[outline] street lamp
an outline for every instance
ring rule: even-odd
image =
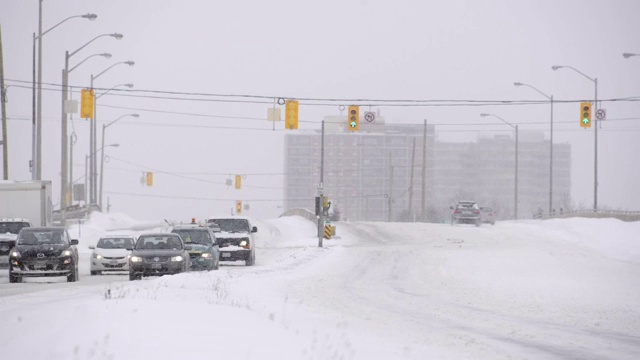
[[[96,204],[97,200],[97,161],[95,151],[97,140],[97,131],[96,120],[97,112],[96,110],[97,106],[96,101],[94,101],[93,118],[91,119],[90,140],[90,147],[92,155],[90,161],[91,176],[90,179],[90,204]],[[124,64],[132,66],[136,63],[133,61],[123,61],[115,63],[108,67],[97,75],[91,75],[91,82],[90,87],[92,91],[94,88],[94,80],[96,79],[117,65]]]
[[[92,21],[98,18],[96,14],[77,15],[68,17],[47,30],[42,32],[42,4],[43,0],[39,0],[39,31],[37,36],[33,32],[33,61],[32,108],[32,161],[31,165],[32,169],[32,180],[40,180],[42,177],[42,161],[41,136],[42,90],[42,37],[63,23],[74,18],[84,18]],[[38,40],[37,58],[37,72],[36,69],[36,40]]]
[[[481,113],[480,116],[485,117],[489,116],[494,117],[500,120],[511,127],[515,129],[515,163],[514,186],[514,220],[518,220],[518,156],[518,148],[519,143],[518,138],[518,125],[514,125],[508,122],[499,116],[493,114]]]
[[[625,58],[629,58],[635,56],[640,56],[640,54],[630,53],[624,53],[621,55]]]
[[[548,95],[544,93],[536,88],[528,84],[519,82],[514,82],[514,86],[525,86],[530,88],[534,90],[546,98],[550,100],[550,146],[549,181],[549,207],[548,211],[549,217],[553,212],[553,206],[552,208],[553,200],[553,103],[554,105],[553,95]]]
[[[598,176],[598,124],[599,122],[596,115],[593,120],[594,120],[594,129],[595,127],[594,136],[594,212],[597,212],[598,207],[597,200]],[[578,73],[584,77],[588,79],[594,83],[595,89],[594,107],[597,113],[598,105],[597,101],[598,97],[598,82],[597,78],[592,78],[588,76],[580,71],[570,66],[562,65],[564,66],[552,66],[552,70],[556,71],[556,70],[564,68],[570,69]]]
[[[100,180],[99,201],[99,206],[102,210],[103,198],[103,190],[104,168],[104,151],[101,156]],[[141,115],[135,113],[130,114],[126,114],[121,116],[107,124],[103,124],[102,133],[102,148],[104,148],[105,132],[106,128],[112,125],[119,120],[125,117],[129,116],[137,118]]]
[[[107,53],[93,55],[86,58],[69,70],[69,59],[90,44],[96,40],[103,37],[112,37],[118,40],[122,39],[124,35],[117,33],[112,33],[110,34],[103,34],[96,36],[74,51],[73,52],[65,51],[65,66],[62,73],[62,85],[61,128],[61,214],[61,219],[63,226],[65,222],[65,213],[64,209],[69,205],[67,198],[68,190],[67,186],[68,178],[68,156],[67,152],[68,148],[67,139],[67,113],[65,108],[68,95],[68,83],[69,73],[93,56],[102,56],[108,58],[112,55]]]

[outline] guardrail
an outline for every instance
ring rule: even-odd
[[[558,212],[549,216],[542,215],[541,219],[556,218],[582,217],[589,218],[615,218],[624,221],[629,222],[636,221],[640,221],[640,211],[632,211],[610,210],[602,210],[585,209],[581,210],[577,210]]]

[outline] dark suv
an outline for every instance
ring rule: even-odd
[[[25,227],[19,232],[15,248],[10,252],[9,267],[9,277],[11,283],[21,282],[23,277],[62,276],[66,276],[68,282],[74,282],[78,280],[78,254],[76,246],[79,240],[70,239],[67,230],[63,227]]]
[[[469,201],[463,200],[458,202],[456,206],[450,208],[453,210],[451,218],[451,225],[455,225],[459,223],[471,224],[475,224],[477,226],[481,226],[481,216],[480,209],[475,201]]]

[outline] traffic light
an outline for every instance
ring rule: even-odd
[[[153,184],[153,173],[151,172],[147,172],[146,175],[146,185],[148,186],[152,186]]]
[[[94,104],[95,94],[93,89],[81,89],[81,118],[93,118],[94,114]]]
[[[242,178],[241,175],[236,175],[235,178],[235,189],[241,189],[241,182]]]
[[[298,129],[298,100],[286,100],[285,105],[285,125],[286,129]]]
[[[348,121],[347,126],[348,130],[353,131],[358,131],[359,129],[360,122],[359,121],[359,106],[353,106],[353,105],[348,107]]]
[[[241,214],[242,212],[242,201],[236,201],[236,214]]]
[[[581,102],[580,107],[580,126],[584,128],[588,128],[591,126],[592,112],[591,106],[592,104],[588,102]]]

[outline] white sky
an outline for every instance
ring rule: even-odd
[[[71,237],[80,239],[80,282],[43,284],[43,279],[26,280],[39,283],[8,284],[7,272],[0,273],[0,345],[6,358],[49,359],[147,359],[203,358],[256,359],[472,359],[479,360],[526,359],[636,359],[640,348],[640,313],[636,302],[640,295],[637,279],[640,275],[640,222],[625,222],[615,219],[572,219],[504,221],[492,226],[358,222],[336,222],[338,238],[324,241],[324,248],[318,248],[314,224],[297,216],[257,222],[255,267],[224,265],[217,271],[189,273],[130,282],[126,275],[89,276],[89,247],[112,228],[122,235],[124,228],[143,225],[123,214],[104,215],[96,213],[82,228],[70,227]]]
[[[73,18],[43,37],[43,83],[59,84],[65,50],[73,51],[97,35],[116,32],[124,34],[122,41],[102,37],[71,58],[71,67],[94,53],[111,52],[113,59],[92,58],[71,73],[70,85],[88,86],[91,77],[117,61],[135,60],[135,67],[117,66],[96,80],[95,86],[107,88],[130,82],[139,90],[265,95],[278,97],[475,100],[545,100],[532,89],[512,86],[515,81],[527,83],[556,98],[554,143],[572,143],[572,194],[575,205],[593,206],[594,131],[578,128],[578,105],[560,101],[593,99],[594,84],[571,70],[551,71],[551,65],[569,65],[598,80],[600,100],[640,96],[640,57],[622,58],[624,52],[640,53],[639,1],[316,1],[249,1],[241,2],[121,0],[106,1],[44,0],[44,30],[70,16],[93,12],[99,16],[95,22]],[[265,119],[267,105],[164,100],[107,95],[98,101],[98,126],[128,113],[140,113],[140,119],[125,117],[107,130],[106,143],[118,143],[121,147],[106,149],[112,161],[105,165],[105,199],[109,196],[114,208],[142,218],[206,216],[212,213],[229,212],[237,198],[250,202],[252,216],[273,217],[282,212],[283,123],[276,124],[276,132]],[[10,180],[30,179],[27,165],[31,152],[31,89],[32,33],[37,31],[38,1],[0,0],[0,12],[8,93]],[[638,209],[640,192],[635,189],[640,177],[640,134],[640,102],[602,102],[609,119],[599,132],[599,207]],[[480,112],[493,113],[520,125],[521,131],[544,131],[549,134],[549,105],[526,106],[440,107],[378,107],[389,123],[420,124],[426,118],[438,126],[440,140],[468,141],[487,134],[486,130],[512,131],[505,125],[479,125],[499,120],[479,117]],[[60,141],[60,94],[54,91],[43,91],[43,177],[54,181],[55,194],[59,197]],[[88,153],[88,124],[74,116],[73,126],[79,139],[74,152],[74,179],[84,172],[84,155]],[[340,114],[337,106],[312,106],[300,104],[301,129],[318,129],[323,116]],[[154,187],[142,188],[138,180],[143,171],[166,171],[183,177],[156,173]],[[238,192],[223,185],[229,174],[245,174],[244,188]],[[153,112],[149,110],[210,115],[201,117]],[[446,127],[455,123],[471,124],[464,127]],[[166,196],[154,198],[122,194]],[[214,173],[223,175],[196,175],[192,173]]]

